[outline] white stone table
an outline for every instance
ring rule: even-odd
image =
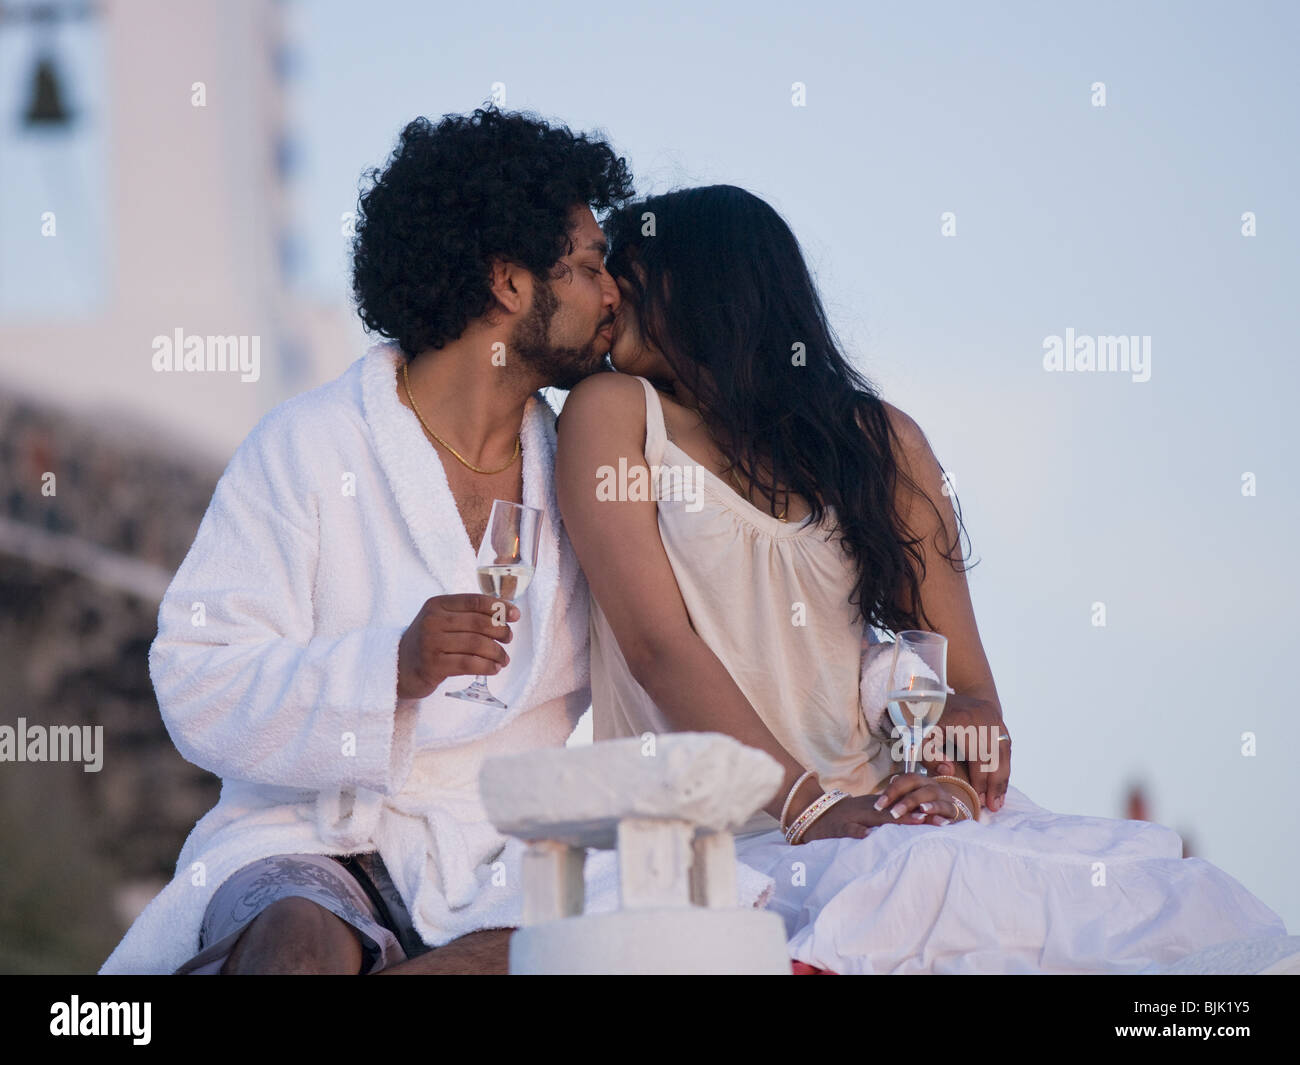
[[[721,733],[674,733],[600,742],[588,746],[539,750],[488,759],[481,768],[480,791],[484,807],[499,832],[525,839],[523,925],[510,940],[510,972],[518,974],[555,973],[790,974],[783,923],[777,914],[738,905],[733,831],[776,794],[785,775],[776,760]],[[620,909],[610,913],[584,914],[584,864],[587,847],[618,850]]]

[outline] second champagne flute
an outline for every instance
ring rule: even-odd
[[[907,742],[904,761],[904,772],[925,775],[927,771],[920,763],[921,747],[926,731],[937,722],[943,711],[947,695],[946,672],[947,638],[937,633],[917,630],[905,630],[896,635],[887,700],[888,712],[893,723],[906,734]]]

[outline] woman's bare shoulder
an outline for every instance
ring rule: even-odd
[[[632,454],[632,448],[644,441],[646,431],[646,399],[641,382],[631,375],[610,372],[598,372],[577,383],[570,391],[557,419],[557,460],[565,464],[571,457],[583,462],[592,455],[612,450]]]
[[[887,401],[880,399],[880,404],[885,414],[891,437],[891,448],[895,440],[901,447],[903,461],[909,464],[919,459],[923,459],[931,451],[927,437],[917,421],[901,409]],[[863,424],[859,415],[859,425]]]
[[[881,399],[880,404],[884,411],[892,432],[907,444],[913,445],[919,440],[924,440],[924,435],[918,423],[904,411],[888,401]]]
[[[594,414],[625,414],[637,405],[644,406],[644,392],[639,380],[631,375],[614,372],[597,372],[578,382],[569,392],[561,408],[559,417],[571,410],[583,419]]]

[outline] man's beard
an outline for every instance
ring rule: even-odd
[[[517,326],[511,338],[511,353],[517,356],[533,372],[543,377],[549,386],[565,390],[571,389],[580,381],[600,369],[604,357],[595,354],[596,338],[582,348],[556,347],[549,339],[550,325],[560,303],[547,283],[535,285],[533,304],[525,318]]]

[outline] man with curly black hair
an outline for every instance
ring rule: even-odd
[[[542,386],[568,389],[603,366],[620,294],[604,265],[607,242],[590,208],[609,209],[633,193],[628,169],[607,144],[490,109],[466,117],[446,116],[436,127],[421,117],[407,126],[385,172],[372,171],[373,185],[362,197],[354,244],[353,286],[360,316],[370,330],[395,340],[405,358],[403,402],[417,411],[430,441],[443,459],[462,518],[475,544],[483,537],[492,498],[517,500],[516,442],[525,400]]]
[[[515,345],[520,361],[499,363],[509,379],[530,376],[541,384],[569,388],[597,368],[609,344],[597,335],[612,322],[618,291],[603,267],[604,237],[589,208],[609,209],[633,192],[627,168],[606,143],[538,124],[524,116],[487,109],[467,117],[446,116],[436,127],[422,117],[407,125],[385,171],[371,171],[372,185],[362,197],[354,244],[354,289],[362,321],[373,331],[396,340],[409,360],[433,349],[485,353],[484,341],[505,340]],[[488,377],[494,390],[501,386],[500,374]],[[553,337],[546,329],[558,311]]]
[[[162,601],[149,666],[164,720],[182,755],[224,778],[220,801],[190,832],[172,881],[136,920],[101,972],[503,972],[509,932],[521,920],[522,843],[495,832],[478,801],[477,770],[488,755],[564,743],[589,702],[587,586],[563,530],[554,490],[555,416],[539,389],[570,386],[602,367],[619,301],[596,216],[634,194],[627,166],[605,141],[523,114],[486,109],[408,124],[385,169],[370,173],[355,232],[353,285],[361,320],[384,338],[335,380],[270,411],[241,445],[219,483],[195,540]],[[525,503],[545,512],[535,577],[516,605],[476,593],[476,556],[494,499]],[[506,710],[446,697],[472,675],[488,675]]]

